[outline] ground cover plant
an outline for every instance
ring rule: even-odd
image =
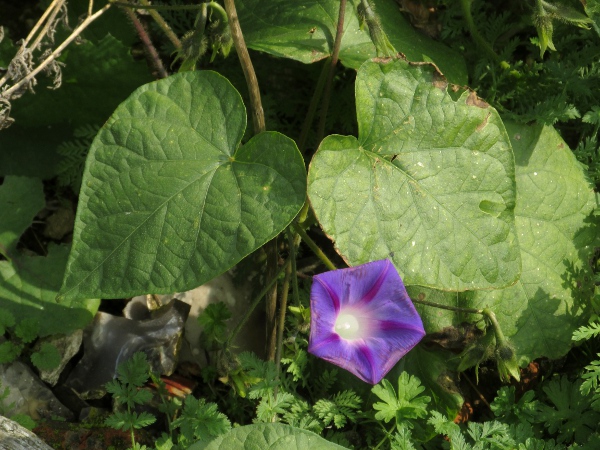
[[[225,303],[210,304],[199,318],[208,363],[195,375],[203,383],[183,400],[173,396],[142,352],[120,365],[106,389],[114,398],[115,409],[103,424],[127,432],[131,448],[153,448],[140,443],[135,430],[149,428],[155,449],[222,449],[245,445],[261,448],[522,449],[596,448],[600,445],[598,215],[600,100],[600,2],[527,2],[364,0],[86,1],[53,0],[0,5],[0,265],[0,364],[23,360],[41,372],[60,365],[61,354],[47,339],[85,328],[99,309],[125,298],[188,291],[228,271],[254,275],[248,315],[235,323]],[[264,354],[259,356],[232,344],[255,307],[264,312]],[[8,390],[1,388],[0,413],[12,417]]]

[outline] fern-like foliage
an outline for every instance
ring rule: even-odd
[[[60,186],[70,186],[73,191],[77,193],[80,189],[84,166],[88,151],[93,139],[99,130],[99,126],[91,125],[85,125],[75,129],[73,134],[74,138],[72,140],[61,143],[57,148],[57,153],[63,157],[57,167],[57,179]]]
[[[352,422],[356,421],[363,400],[352,390],[347,390],[334,395],[331,400],[323,399],[319,400],[313,407],[318,418],[322,420],[325,427],[331,424],[337,428],[343,428],[348,421]]]
[[[588,340],[597,336],[600,335],[600,321],[594,321],[582,326],[573,333],[572,340],[577,341]]]
[[[591,407],[596,411],[600,411],[600,391],[599,387],[600,373],[600,359],[592,361],[589,365],[585,367],[585,371],[582,375],[583,382],[580,387],[581,394],[585,396],[592,394],[592,398]],[[600,354],[596,355],[600,358]]]

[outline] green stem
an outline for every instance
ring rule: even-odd
[[[306,146],[308,138],[308,134],[313,123],[317,108],[321,100],[326,80],[331,69],[330,58],[325,60],[325,61],[309,106],[302,128],[301,133],[298,139],[297,143],[299,150],[303,155],[306,150]]]
[[[238,57],[239,58],[249,91],[250,101],[250,107],[254,131],[254,135],[258,134],[266,130],[264,115],[258,82],[256,76],[245,42],[239,22],[235,6],[234,0],[224,0],[232,36]]]
[[[221,16],[221,20],[225,23],[228,23],[228,16],[226,10],[219,4],[213,1],[204,4],[206,5],[215,11]]]
[[[296,248],[298,244],[296,244],[296,238],[298,235],[294,233],[288,228],[288,243],[290,250],[290,255],[292,270],[292,290],[293,294],[294,304],[298,306],[300,305],[299,294],[298,282],[296,260]]]
[[[241,320],[232,332],[225,344],[225,347],[229,347],[232,342],[248,320],[254,310],[263,298],[276,282],[279,276],[286,268],[290,263],[289,258],[279,269],[274,276],[270,280],[263,288],[258,295],[254,300]]]
[[[317,135],[317,143],[320,143],[324,136],[325,132],[325,124],[330,101],[335,68],[338,62],[343,32],[344,19],[346,6],[346,0],[340,0],[340,4],[336,34],[332,53],[330,61],[330,67],[327,78],[324,94],[320,120]]]
[[[158,74],[159,78],[166,78],[168,74],[162,63],[162,62],[147,32],[135,13],[132,9],[124,8],[125,13],[131,21],[146,51],[147,55]]]
[[[424,304],[422,305],[434,307],[440,309],[448,310],[458,312],[468,313],[475,314],[486,315],[485,310],[480,309],[459,307],[450,306],[428,301],[416,299],[412,299],[413,303]]]
[[[146,10],[194,10],[202,8],[202,4],[198,5],[151,5],[147,4],[143,5],[123,1],[115,0],[108,0],[108,2],[117,6],[128,7],[128,8]]]
[[[157,24],[163,31],[168,38],[172,43],[176,49],[181,49],[181,42],[174,32],[162,17],[158,11],[149,8],[148,12]],[[139,0],[143,6],[150,6],[149,1],[147,0]]]
[[[471,12],[471,5],[473,0],[461,0],[461,4],[465,20],[471,36],[477,45],[493,60],[498,63],[502,62],[501,61],[500,57],[496,54],[492,47],[483,37],[479,32],[474,22]]]
[[[324,264],[328,269],[332,270],[336,270],[335,266],[318,246],[308,235],[303,228],[298,225],[297,223],[293,222],[292,225],[294,229],[300,236],[309,247],[315,254]]]
[[[506,345],[508,344],[495,315],[495,313],[488,308],[485,308],[482,312],[491,322],[494,329],[497,341],[497,346]]]
[[[279,308],[279,315],[277,323],[277,340],[275,358],[276,371],[277,375],[276,376],[278,380],[280,378],[282,350],[283,342],[283,335],[285,327],[285,319],[287,308],[287,302],[290,284],[290,280],[292,273],[293,258],[290,254],[290,264],[286,265],[284,281],[282,286],[280,303]],[[275,390],[275,396],[277,395],[277,391]]]

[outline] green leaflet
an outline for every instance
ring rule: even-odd
[[[9,259],[0,261],[0,304],[3,310],[10,312],[16,320],[17,325],[27,319],[36,329],[37,335],[42,336],[53,334],[67,334],[86,325],[92,318],[98,307],[99,301],[86,299],[60,304],[56,303],[55,298],[63,276],[69,250],[68,246],[49,245],[47,256],[35,256],[22,254],[15,248],[21,235],[30,225],[33,218],[44,205],[42,182],[38,179],[19,177],[6,177],[0,188],[0,211],[5,211],[0,216],[0,252]]]
[[[92,143],[83,178],[72,249],[61,293],[61,298],[109,297],[125,297],[149,292],[166,293],[190,289],[211,279],[229,268],[282,231],[299,211],[305,199],[306,178],[303,160],[293,141],[279,133],[267,132],[259,134],[243,146],[239,146],[246,124],[246,112],[239,94],[225,78],[212,71],[182,73],[141,87],[119,106]]]
[[[402,61],[365,63],[357,73],[356,96],[359,136],[329,136],[323,141],[310,166],[309,175],[309,198],[322,228],[335,242],[338,251],[351,266],[388,257],[393,261],[407,285],[415,284],[453,291],[499,288],[514,284],[520,273],[520,261],[513,214],[515,199],[514,160],[508,136],[496,111],[471,93],[465,92],[455,102],[448,91],[447,83],[427,65],[412,65]]]
[[[316,62],[329,56],[335,37],[339,7],[339,0],[243,0],[236,3],[242,28],[247,45],[251,48],[279,56],[293,59],[306,63]],[[438,42],[416,31],[400,12],[398,4],[393,0],[374,0],[374,4],[384,29],[391,43],[411,61],[434,61],[446,76],[456,84],[467,84],[466,66],[461,56]],[[346,7],[344,29],[340,52],[340,60],[345,66],[358,69],[363,62],[376,56],[375,48],[366,29],[360,30],[357,7],[361,0],[349,0]]]

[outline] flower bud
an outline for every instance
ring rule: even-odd
[[[516,380],[520,382],[520,371],[514,350],[508,343],[502,343],[496,347],[495,355],[496,357],[497,365],[500,377],[503,381],[508,382],[511,376]]]
[[[471,367],[475,366],[476,370],[476,377],[478,383],[478,371],[479,365],[492,357],[494,352],[495,336],[493,332],[488,331],[485,335],[469,346],[459,355],[460,362],[456,371],[461,372]]]

